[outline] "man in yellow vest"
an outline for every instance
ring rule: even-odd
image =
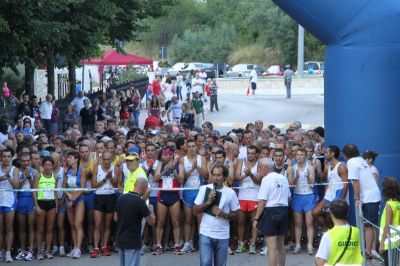
[[[145,172],[141,166],[140,168],[140,156],[136,153],[130,153],[125,159],[126,164],[126,168],[124,167],[123,171],[125,180],[123,188],[123,193],[125,193],[132,192],[137,179],[140,177],[147,179],[147,176]],[[149,196],[148,195],[149,191],[147,192],[146,192],[144,196]]]
[[[346,219],[348,211],[348,205],[346,201],[340,199],[334,200],[330,203],[330,214],[335,227],[325,233],[321,239],[320,245],[316,257],[316,265],[321,266],[325,265],[332,266],[334,265],[339,266],[345,265],[350,266],[362,265],[363,259],[361,254],[360,239],[360,233],[358,228],[350,226],[347,222]]]

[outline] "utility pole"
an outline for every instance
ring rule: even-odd
[[[297,68],[297,74],[298,78],[303,78],[304,76],[304,34],[304,29],[299,23],[298,28],[298,49]]]

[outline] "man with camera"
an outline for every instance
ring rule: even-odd
[[[200,266],[212,266],[210,265],[221,266],[226,265],[228,252],[229,240],[229,232],[230,230],[229,221],[237,219],[238,213],[240,207],[238,199],[235,192],[230,188],[223,185],[228,175],[228,169],[224,166],[220,164],[216,164],[211,171],[210,184],[201,187],[195,201],[195,205],[193,209],[194,214],[204,213],[201,220],[199,233],[200,235],[199,243],[200,253]]]

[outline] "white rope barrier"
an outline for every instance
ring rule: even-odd
[[[99,189],[93,188],[36,188],[32,189],[0,189],[0,193],[3,192],[59,192],[77,192],[81,191],[88,192],[92,192],[97,190]],[[195,190],[199,190],[200,188],[201,187],[195,188],[188,188],[182,187],[180,188],[150,188],[151,190],[158,191],[174,191]],[[349,182],[337,182],[333,183],[321,183],[309,184],[310,187],[317,186],[338,185],[351,183]],[[235,190],[240,189],[258,189],[261,187],[257,186],[252,186],[246,187],[240,186],[242,187],[230,187]],[[289,185],[290,188],[294,187],[303,186],[307,184],[302,184],[300,185]],[[118,188],[110,188],[104,189],[104,188],[101,190],[118,190]]]

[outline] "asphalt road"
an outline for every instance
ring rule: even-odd
[[[289,124],[297,120],[301,121],[305,130],[324,125],[324,98],[322,94],[302,95],[293,95],[291,99],[286,99],[285,96],[275,95],[258,95],[255,97],[243,95],[231,94],[218,95],[219,111],[210,112],[209,102],[205,103],[205,120],[213,123],[215,129],[219,130],[223,135],[233,128],[245,127],[248,122],[253,122],[258,119],[264,120],[264,127],[273,124],[280,128],[288,128]],[[143,127],[147,114],[147,110],[142,110],[140,117],[140,126]]]

